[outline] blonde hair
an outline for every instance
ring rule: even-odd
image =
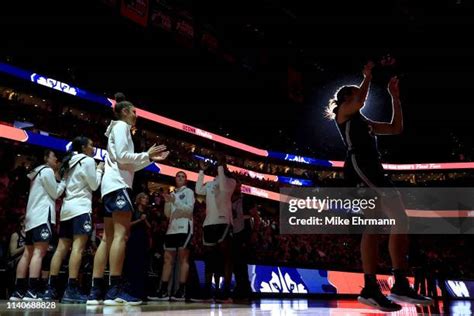
[[[336,119],[336,114],[339,106],[344,103],[347,99],[349,97],[353,94],[354,90],[354,89],[358,89],[358,87],[353,85],[347,86],[347,85],[339,88],[334,95],[335,96],[331,99],[330,99],[325,111],[325,117],[330,120],[332,120]]]
[[[144,197],[148,197],[148,195],[146,193],[142,192],[138,194],[135,199],[135,204],[138,204],[139,200]]]
[[[330,99],[328,104],[325,110],[325,115],[326,119],[330,120],[334,120],[336,119],[336,115],[335,111],[338,106],[337,99],[333,98],[331,99]]]

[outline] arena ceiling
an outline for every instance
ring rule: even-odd
[[[360,81],[360,69],[367,59],[378,59],[389,52],[397,58],[397,68],[376,71],[367,115],[377,119],[390,119],[390,105],[385,89],[390,71],[400,74],[406,128],[403,136],[383,137],[381,143],[386,160],[394,162],[433,161],[456,161],[472,157],[472,86],[474,79],[474,50],[471,46],[473,15],[473,0],[412,1],[404,0],[374,1],[293,1],[285,0],[203,1],[167,0],[169,4],[188,10],[195,18],[196,25],[205,25],[213,30],[235,61],[231,62],[192,45],[184,45],[167,33],[139,26],[125,19],[98,1],[54,1],[33,5],[25,1],[16,1],[11,6],[1,3],[0,26],[4,30],[0,44],[0,57],[18,66],[44,73],[86,89],[111,96],[116,91],[123,91],[137,104],[158,113],[264,148],[332,159],[343,159],[342,145],[332,123],[323,119],[322,114],[327,100],[339,85]],[[287,88],[288,66],[301,74],[303,101],[289,100]]]

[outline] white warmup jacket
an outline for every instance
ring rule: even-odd
[[[83,214],[91,213],[92,209],[92,191],[97,190],[101,182],[103,171],[97,168],[94,159],[84,154],[74,154],[69,162],[69,169],[68,176],[66,180],[66,191],[61,210],[60,219],[62,222]]]
[[[32,180],[28,199],[25,220],[25,231],[28,231],[43,224],[56,224],[55,200],[63,193],[65,186],[65,182],[63,181],[57,183],[53,169],[47,165],[40,165],[27,175],[31,182]]]
[[[193,228],[193,213],[195,200],[193,191],[185,186],[175,190],[171,195],[175,197],[175,202],[166,202],[164,210],[165,214],[169,214],[169,219],[170,217],[168,228],[166,234],[188,233],[188,228],[189,226],[192,234]],[[180,218],[176,218],[176,214],[180,214]]]
[[[114,191],[125,188],[132,188],[133,180],[135,171],[141,170],[151,164],[148,153],[147,152],[139,153],[134,153],[134,146],[130,132],[131,126],[122,120],[117,121],[112,121],[108,127],[105,134],[108,138],[107,150],[108,154],[105,160],[105,170],[101,187],[101,193],[102,197]]]
[[[206,217],[202,226],[221,224],[232,224],[232,206],[231,197],[234,191],[236,184],[235,180],[226,176],[225,175],[223,166],[218,166],[218,175],[214,180],[203,185],[204,175],[202,169],[199,173],[195,191],[199,195],[206,195]]]

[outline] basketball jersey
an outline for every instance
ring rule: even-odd
[[[339,132],[349,154],[353,153],[359,156],[376,159],[377,160],[381,157],[377,147],[377,140],[372,127],[369,123],[368,119],[363,116],[360,112],[358,112],[348,120],[339,125],[336,120],[336,122]]]

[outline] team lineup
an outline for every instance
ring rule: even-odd
[[[127,254],[131,257],[136,249],[127,249],[131,225],[148,223],[135,210],[148,203],[148,196],[138,194],[132,203],[134,174],[154,162],[166,160],[170,154],[165,145],[153,145],[147,152],[135,153],[131,130],[135,128],[137,117],[135,107],[120,93],[116,93],[114,112],[117,120],[112,120],[105,133],[108,139],[106,161],[95,164],[93,140],[83,136],[76,137],[64,159],[59,163],[54,152],[47,150],[43,158],[44,162],[29,174],[31,185],[25,221],[25,250],[17,266],[15,288],[10,301],[52,301],[59,300],[63,303],[81,303],[91,305],[141,305],[145,285],[136,285],[140,298],[131,291],[123,271],[133,271],[133,267],[127,267]],[[160,283],[155,293],[146,296],[149,301],[201,301],[232,302],[231,282],[233,273],[242,276],[242,269],[234,267],[236,242],[244,227],[240,183],[228,169],[225,156],[221,154],[214,165],[200,159],[200,170],[194,193],[187,185],[187,175],[182,170],[175,175],[175,191],[164,194],[165,204],[164,212],[169,221],[164,241],[164,261]],[[393,118],[390,123],[373,122],[360,112],[367,98],[374,64],[370,62],[363,69],[364,78],[360,86],[343,86],[338,90],[327,109],[327,117],[333,120],[347,149],[344,176],[349,186],[370,188],[377,192],[377,188],[394,186],[384,174],[377,147],[376,135],[398,134],[402,132],[403,124],[397,77],[392,78],[387,86],[392,99]],[[382,294],[376,280],[376,272],[378,260],[376,250],[377,236],[367,231],[362,235],[361,250],[365,284],[358,299],[361,303],[387,311],[396,311],[402,308],[396,301],[430,306],[432,300],[416,293],[409,285],[407,277],[408,264],[406,259],[408,246],[406,214],[400,196],[396,193],[374,201],[370,212],[382,208],[392,220],[380,224],[396,227],[390,235],[389,249],[395,280],[389,299]],[[202,244],[208,249],[205,259],[205,288],[196,299],[187,290],[189,270],[190,242],[193,237],[193,215],[195,195],[205,196],[206,214],[203,226]],[[92,195],[99,187],[103,206],[104,233],[94,257],[90,294],[81,293],[78,280],[83,252],[92,232]],[[50,275],[45,293],[40,291],[39,281],[42,261],[53,235],[54,225],[59,225],[59,243],[50,263]],[[326,219],[325,225],[379,225],[377,220],[368,218],[357,222],[346,222],[336,218]],[[68,280],[64,293],[59,293],[59,276],[61,265],[69,253]],[[176,259],[179,263],[178,286],[170,287]],[[60,218],[56,219],[55,200],[64,195]],[[224,279],[223,285],[214,294],[211,290],[212,279]],[[293,225],[320,225],[308,219]],[[215,178],[204,184],[205,172]],[[135,237],[134,244],[144,243],[143,237]],[[109,277],[104,278],[107,264],[109,268]],[[133,260],[141,260],[137,251]],[[238,282],[236,287],[249,287]]]
[[[108,139],[106,162],[95,163],[93,141],[84,136],[75,138],[68,153],[60,164],[54,152],[47,150],[44,155],[44,163],[30,172],[31,187],[25,221],[25,250],[18,264],[16,272],[16,288],[9,300],[14,301],[21,300],[28,301],[55,300],[61,298],[62,303],[78,303],[114,305],[135,305],[143,303],[140,299],[131,295],[124,285],[122,274],[125,257],[125,250],[134,209],[131,198],[134,173],[154,162],[165,160],[169,154],[164,145],[153,145],[147,152],[135,153],[131,133],[137,117],[133,105],[117,93],[115,111],[118,121],[112,121],[106,132]],[[171,194],[165,194],[165,214],[170,219],[164,242],[165,257],[160,286],[155,294],[147,297],[150,301],[185,300],[186,292],[185,288],[189,269],[188,257],[193,224],[194,192],[186,187],[187,174],[179,171],[176,175],[176,189]],[[224,288],[219,294],[218,299],[224,302],[230,299],[230,279],[232,272],[229,238],[232,234],[233,217],[232,212],[233,201],[240,199],[239,186],[226,167],[225,158],[221,157],[214,181],[203,184],[204,172],[210,165],[201,161],[202,170],[195,188],[197,194],[206,196],[207,214],[204,224],[203,244],[209,247],[216,247],[223,255],[225,267]],[[78,276],[83,252],[93,227],[91,218],[92,204],[92,192],[100,187],[103,206],[104,234],[94,258],[92,285],[89,295],[80,294]],[[39,293],[39,282],[42,260],[46,252],[56,224],[60,225],[58,246],[52,259],[48,284],[45,293]],[[62,262],[71,250],[67,286],[62,296],[58,292],[59,272]],[[180,268],[179,288],[170,296],[168,288],[176,252],[179,258]],[[64,199],[61,209],[59,221],[56,220],[55,202],[64,192]],[[108,281],[104,281],[104,272],[108,261],[111,274]],[[140,201],[149,197],[138,195],[138,206]],[[206,270],[206,279],[212,277],[211,272]]]

